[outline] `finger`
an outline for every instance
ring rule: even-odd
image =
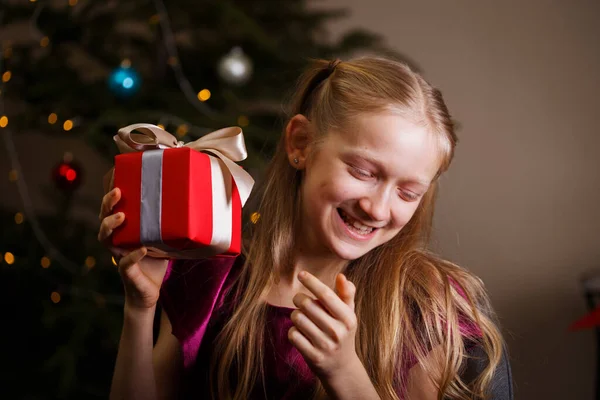
[[[291,315],[291,320],[298,329],[312,344],[316,348],[327,351],[333,344],[332,340],[309,318],[299,310],[294,310]]]
[[[336,320],[320,303],[318,300],[313,299],[303,293],[299,293],[294,296],[293,301],[300,311],[318,327],[327,336],[334,339],[338,339],[338,334],[336,328],[340,327],[341,322]]]
[[[299,274],[299,281],[313,293],[324,307],[336,318],[343,321],[349,318],[351,311],[341,298],[330,288],[313,275],[306,271],[302,271],[305,275]]]
[[[114,188],[104,196],[102,201],[100,214],[99,215],[99,219],[102,220],[111,213],[114,206],[119,200],[121,196],[120,188]]]
[[[356,288],[352,282],[348,281],[344,274],[339,273],[336,279],[336,290],[339,297],[353,310],[355,309],[354,298],[355,298]]]
[[[125,215],[122,211],[113,215],[111,215],[103,219],[99,229],[98,238],[99,242],[105,242],[116,228],[122,224],[125,218]]]
[[[319,359],[319,354],[309,340],[293,325],[288,331],[288,338],[292,345],[297,348],[304,358],[313,361]]]
[[[146,255],[147,251],[146,247],[141,247],[132,251],[119,260],[118,266],[119,268],[119,272],[126,275],[130,278],[134,278],[128,274],[128,272],[132,266],[138,262]]]
[[[112,246],[108,246],[109,251],[112,253],[118,265],[118,263],[129,251],[125,249],[117,247]]]

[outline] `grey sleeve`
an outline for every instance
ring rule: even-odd
[[[512,374],[509,357],[506,348],[503,348],[503,352],[501,361],[492,379],[489,392],[490,396],[488,400],[514,400]],[[488,360],[486,355],[481,346],[475,346],[468,350],[469,358],[465,369],[461,376],[466,382],[471,382],[484,370],[487,365]]]

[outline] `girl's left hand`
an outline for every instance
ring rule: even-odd
[[[345,369],[356,367],[358,357],[355,351],[355,336],[357,325],[357,319],[354,309],[354,298],[357,288],[340,273],[336,278],[336,293],[308,271],[303,271],[298,276],[301,283],[305,286],[316,296],[316,300],[300,292],[294,296],[293,302],[300,309],[292,311],[291,318],[294,326],[289,329],[288,336],[290,341],[299,351],[315,374],[321,379],[327,380],[344,373]]]

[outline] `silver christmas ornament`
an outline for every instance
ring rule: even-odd
[[[246,55],[240,47],[235,47],[219,61],[218,72],[221,78],[226,82],[230,84],[239,85],[246,83],[251,77],[253,68],[251,59]]]

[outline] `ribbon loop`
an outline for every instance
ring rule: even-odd
[[[184,144],[167,131],[155,125],[142,123],[127,126],[119,129],[118,134],[113,137],[121,153],[159,149],[175,148],[185,146],[194,150],[211,153],[222,160],[231,174],[238,189],[242,206],[244,205],[249,196],[254,184],[253,178],[241,167],[235,163],[247,159],[247,152],[244,141],[242,129],[238,127],[226,127],[210,133],[192,142]],[[137,131],[141,133],[131,133]]]

